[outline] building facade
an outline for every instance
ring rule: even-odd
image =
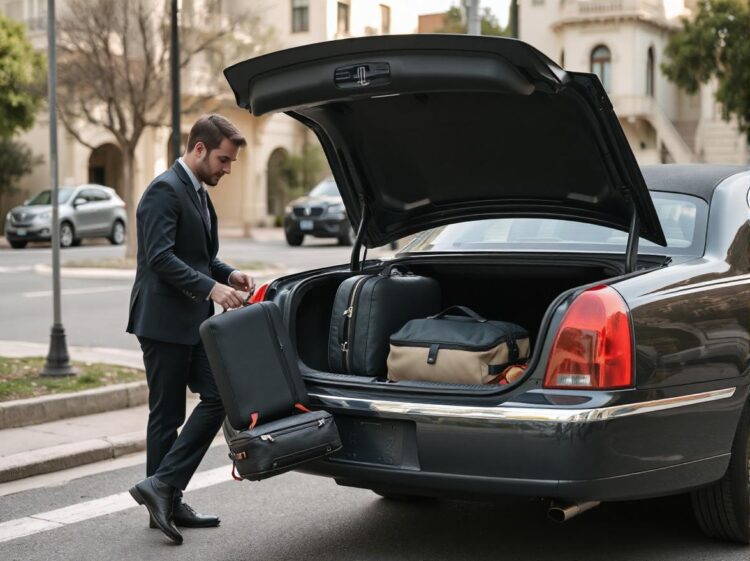
[[[198,96],[209,99],[181,118],[183,144],[192,123],[204,112],[220,112],[238,126],[248,141],[232,171],[211,194],[223,228],[247,232],[255,225],[270,225],[283,209],[285,199],[284,162],[291,154],[299,154],[306,142],[317,142],[304,127],[286,115],[278,115],[255,117],[236,107],[234,97],[223,76],[211,67],[207,60],[197,57],[181,74],[181,89],[184,107],[190,106]],[[269,31],[266,51],[298,46],[315,42],[367,35],[416,32],[417,16],[405,3],[392,0],[239,0],[232,2],[217,0],[181,0],[180,4],[183,26],[223,25],[249,5],[259,20],[259,28]],[[88,146],[76,141],[59,123],[59,180],[61,185],[98,182],[120,189],[119,180],[122,167],[122,157],[113,137],[103,129],[83,128],[82,136]],[[145,130],[138,145],[135,162],[136,202],[152,178],[169,167],[173,160],[169,146],[170,127],[152,127]],[[19,137],[46,161],[22,180],[16,201],[47,187],[50,181],[49,158],[49,126],[46,112],[40,111],[35,128]],[[46,0],[0,0],[0,10],[8,17],[26,23],[29,37],[37,48],[46,49]],[[236,62],[255,55],[240,53]],[[59,0],[58,10],[65,10],[65,0]],[[161,0],[153,0],[155,7]]]
[[[660,70],[669,36],[681,26],[680,16],[689,16],[692,3],[676,6],[663,0],[519,0],[520,8],[519,38],[535,46],[567,70],[597,73],[609,94],[626,135],[640,163],[679,162],[748,163],[748,146],[746,137],[738,132],[736,122],[722,120],[720,105],[715,102],[715,84],[704,85],[696,95],[689,95],[667,80]]]

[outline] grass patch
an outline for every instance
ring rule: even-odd
[[[29,398],[58,393],[73,392],[90,389],[112,384],[146,380],[143,371],[126,367],[97,363],[89,363],[73,362],[79,373],[74,376],[59,378],[48,378],[40,377],[39,373],[45,362],[45,358],[8,358],[0,357],[0,401]]]

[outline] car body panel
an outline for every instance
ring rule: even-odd
[[[329,42],[276,52],[239,63],[224,71],[240,105],[258,115],[283,110],[312,129],[322,143],[353,224],[367,217],[362,240],[371,248],[437,225],[492,216],[544,216],[577,219],[628,231],[636,208],[642,236],[663,245],[665,238],[639,169],[604,89],[594,75],[565,72],[536,49],[519,41],[487,37],[422,35],[359,38]],[[340,78],[358,68],[372,71],[380,65],[386,70],[381,79]],[[540,165],[539,154],[555,154]]]

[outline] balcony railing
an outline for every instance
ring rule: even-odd
[[[593,18],[620,16],[638,16],[650,19],[665,19],[664,7],[662,0],[561,0],[560,9],[560,16],[562,20],[572,19],[577,20]]]

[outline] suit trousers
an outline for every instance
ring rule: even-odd
[[[184,490],[221,426],[225,413],[202,342],[192,345],[175,344],[138,337],[143,354],[149,393],[149,415],[147,431],[147,476],[155,475],[158,479],[180,490]],[[178,435],[178,428],[185,422],[186,408],[186,388],[199,395],[200,401]]]

